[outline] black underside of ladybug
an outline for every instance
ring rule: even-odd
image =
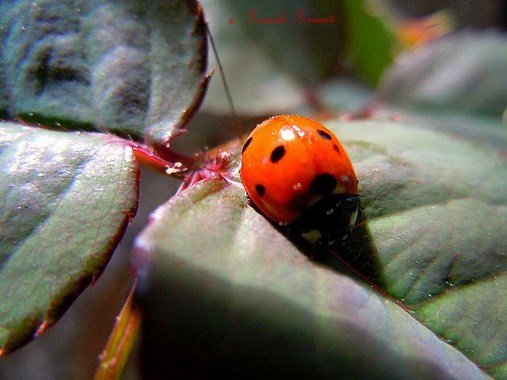
[[[335,194],[329,194],[321,199],[309,208],[295,220],[286,226],[282,227],[289,236],[293,238],[306,240],[309,244],[326,247],[334,245],[350,234],[352,227],[360,221],[360,203],[358,195]]]

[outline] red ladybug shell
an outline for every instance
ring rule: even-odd
[[[240,174],[247,193],[256,206],[268,217],[274,221],[289,224],[311,206],[327,195],[333,194],[356,195],[358,187],[356,175],[350,159],[342,144],[332,132],[319,123],[306,117],[291,115],[284,115],[273,117],[259,124],[247,139],[243,147]]]

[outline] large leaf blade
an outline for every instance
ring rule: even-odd
[[[367,160],[361,160],[355,164],[361,175],[368,226],[365,236],[372,246],[370,252],[374,266],[373,278],[391,295],[400,300],[414,312],[414,316],[492,374],[501,373],[505,355],[507,338],[504,319],[497,317],[505,311],[507,290],[504,275],[507,264],[505,189],[507,185],[506,163],[498,146],[505,146],[507,139],[498,121],[494,124],[488,119],[473,118],[469,126],[477,128],[477,134],[471,134],[464,122],[462,131],[451,129],[450,134],[443,132],[445,124],[430,129],[419,126],[409,127],[405,125],[369,123],[362,124],[360,141],[376,153]],[[495,331],[494,343],[490,338],[489,328]],[[426,118],[426,127],[430,124],[431,118]],[[344,138],[351,138],[350,134],[346,132]],[[478,134],[484,135],[483,139],[476,138]],[[496,136],[494,145],[491,136]]]
[[[263,374],[345,374],[351,377],[391,377],[434,375],[440,378],[466,377],[479,378],[484,376],[475,365],[416,321],[393,301],[383,299],[337,263],[338,271],[311,261],[300,252],[262,217],[246,205],[243,191],[222,180],[208,180],[177,196],[157,211],[153,223],[140,237],[136,258],[148,266],[137,266],[143,274],[141,296],[145,313],[143,350],[147,373],[172,373],[192,368],[196,373]],[[214,221],[209,223],[209,211],[213,209]]]
[[[131,149],[123,143],[113,141],[109,136],[62,133],[47,131],[11,123],[2,123],[0,130],[1,192],[0,238],[0,351],[4,354],[27,341],[33,334],[38,335],[57,320],[70,303],[87,285],[98,277],[107,263],[137,207],[138,167]]]
[[[167,2],[159,1],[80,2],[71,0],[36,3],[19,0],[0,5],[0,37],[2,44],[0,55],[0,66],[3,70],[0,98],[1,112],[11,118],[17,117],[50,125],[64,126],[72,129],[79,128],[107,129],[116,133],[139,139],[148,138],[152,143],[163,145],[173,136],[180,132],[199,105],[207,84],[206,71],[206,37],[202,11],[196,1]]]
[[[487,139],[471,140],[468,132],[461,135],[415,123],[411,126],[402,123],[365,121],[351,123],[337,122],[328,123],[346,145],[355,163],[367,223],[355,231],[353,240],[336,250],[371,282],[378,284],[436,334],[493,374],[501,373],[506,351],[505,322],[502,318],[507,292],[504,274],[507,263],[506,247],[505,192],[507,185],[506,164],[501,151],[497,149],[506,138],[497,121],[494,125],[488,119],[480,127]],[[268,331],[293,331],[289,316],[276,318],[287,305],[281,307],[280,299],[301,307],[325,326],[329,326],[318,317],[331,315],[342,321],[349,307],[352,314],[347,316],[367,331],[370,326],[377,335],[371,339],[389,342],[384,333],[403,337],[405,344],[412,345],[421,332],[419,322],[397,329],[399,311],[385,310],[377,316],[378,306],[366,312],[371,321],[362,321],[362,313],[354,312],[355,302],[383,296],[382,292],[366,292],[348,271],[331,257],[327,260],[338,273],[308,260],[259,215],[248,207],[242,191],[218,182],[211,182],[180,194],[156,213],[154,220],[138,241],[141,258],[148,258],[146,286],[148,342],[163,345],[163,339],[181,343],[183,351],[195,349],[202,353],[216,353],[209,345],[226,336],[241,347],[242,338],[227,330],[237,318],[252,328],[251,342],[254,347],[257,331],[247,315],[260,312],[263,324],[276,323]],[[161,321],[149,314],[161,305],[169,307],[171,316],[162,313],[161,318],[170,318],[181,330],[169,328],[159,341],[150,334],[164,329]],[[426,348],[430,357],[449,357],[448,347],[442,348],[437,338]],[[202,340],[195,340],[192,329],[184,330],[185,317],[202,327]],[[410,358],[411,354],[395,342],[390,353],[399,360]],[[217,330],[213,330],[214,317],[229,312],[234,315]],[[263,300],[274,295],[281,298],[270,306],[263,305]],[[344,327],[335,325],[323,335],[330,336]],[[449,365],[428,360],[445,373]],[[340,353],[341,365],[347,368],[345,353]],[[472,331],[466,319],[481,327]],[[494,331],[494,341],[489,342],[487,331]],[[463,301],[468,299],[475,307],[463,307]],[[373,354],[366,349],[359,354],[363,358]],[[391,331],[380,326],[390,320]],[[497,145],[489,145],[494,134]],[[267,343],[259,334],[260,346]],[[388,372],[389,358],[383,358]],[[242,308],[249,308],[245,315],[241,314]],[[352,282],[344,285],[336,279]],[[401,366],[415,364],[409,360]],[[291,340],[287,345],[300,343]]]

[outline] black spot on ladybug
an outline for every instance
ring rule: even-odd
[[[272,151],[270,159],[272,163],[275,163],[279,161],[284,156],[286,152],[284,146],[282,145],[277,147]]]
[[[330,140],[332,139],[331,135],[330,135],[326,132],[322,130],[317,130],[317,132],[322,138],[326,140]]]
[[[245,143],[242,148],[242,152],[241,153],[243,154],[252,141],[254,139],[251,137],[249,137]]]
[[[259,184],[258,183],[255,187],[256,191],[257,192],[259,196],[263,196],[265,193],[265,187],[263,185]]]
[[[333,146],[334,150],[338,153],[340,153],[340,151],[339,147],[335,144]]]
[[[321,174],[316,176],[313,180],[310,185],[311,192],[315,194],[319,194],[324,195],[332,193],[337,183],[336,178],[332,175],[327,173],[325,174]]]

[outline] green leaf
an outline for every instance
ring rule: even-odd
[[[452,109],[501,116],[505,110],[507,106],[507,38],[502,34],[495,32],[474,33],[470,32],[460,32],[438,40],[419,49],[407,52],[400,56],[392,67],[388,70],[379,87],[379,96],[383,101],[404,106],[427,107],[438,110],[445,110]]]
[[[366,83],[372,86],[376,86],[384,71],[392,62],[397,53],[401,50],[401,44],[387,23],[387,18],[381,17],[387,15],[385,10],[378,3],[375,8],[370,0],[345,0],[344,7],[346,24],[347,46],[348,53],[350,56],[354,70],[357,76]],[[384,13],[379,10],[383,9]]]
[[[506,212],[507,164],[500,150],[489,147],[486,142],[429,128],[421,123],[412,125],[390,122],[361,121],[328,123],[347,147],[357,170],[366,221],[337,252],[358,270],[365,283],[332,255],[324,262],[318,263],[306,257],[248,204],[243,190],[223,180],[207,180],[177,195],[154,214],[153,221],[138,239],[135,262],[142,276],[139,296],[145,308],[144,345],[147,371],[182,371],[190,366],[196,370],[235,373],[252,370],[258,375],[267,373],[328,375],[345,374],[350,377],[401,378],[411,377],[468,378],[488,377],[478,367],[499,378],[506,377],[507,337],[505,314],[507,298]],[[475,127],[496,135],[499,142],[507,143],[503,131],[484,123]]]
[[[507,320],[501,316],[507,311],[507,283],[505,275],[507,267],[507,208],[504,190],[507,186],[507,163],[499,146],[506,146],[507,138],[498,121],[493,127],[487,119],[473,118],[476,135],[470,135],[466,123],[461,122],[462,132],[457,130],[450,136],[439,131],[393,128],[393,126],[362,128],[363,142],[382,147],[382,154],[376,158],[377,164],[362,176],[367,198],[370,197],[367,213],[373,216],[368,223],[369,237],[377,254],[370,251],[376,263],[375,278],[389,293],[405,303],[419,320],[494,376],[500,378],[507,376],[505,361],[507,357]],[[492,136],[496,136],[496,144],[487,143]]]
[[[0,356],[18,347],[34,336],[38,335],[57,320],[77,295],[100,275],[136,210],[138,193],[138,166],[130,147],[105,135],[54,132],[12,123],[0,123]]]
[[[69,128],[106,128],[115,133],[139,139],[145,138],[154,144],[164,144],[173,136],[181,131],[200,103],[207,84],[206,69],[206,36],[202,12],[196,1],[118,1],[114,2],[90,1],[85,3],[71,0],[36,2],[18,0],[0,4],[0,67],[2,71],[0,78],[0,113],[10,118],[20,118],[49,125],[62,125]]]
[[[409,306],[420,320],[483,367],[493,368],[505,361],[507,336],[504,319],[498,317],[506,307],[507,288],[505,283],[507,220],[505,193],[507,182],[506,162],[500,150],[486,147],[483,141],[463,140],[457,134],[450,136],[441,132],[389,125],[381,125],[361,126],[362,141],[378,153],[365,162],[357,162],[356,167],[361,174],[366,213],[370,216],[368,225],[369,237],[376,253],[370,251],[375,261],[375,278],[389,293]],[[485,345],[491,339],[478,328],[470,329],[467,320],[494,329],[498,344]],[[505,135],[499,129],[488,132],[496,133],[499,144],[507,144]],[[475,307],[467,307],[456,299],[468,300]],[[484,123],[475,127],[488,130],[488,125]],[[488,361],[483,360],[487,351]]]

